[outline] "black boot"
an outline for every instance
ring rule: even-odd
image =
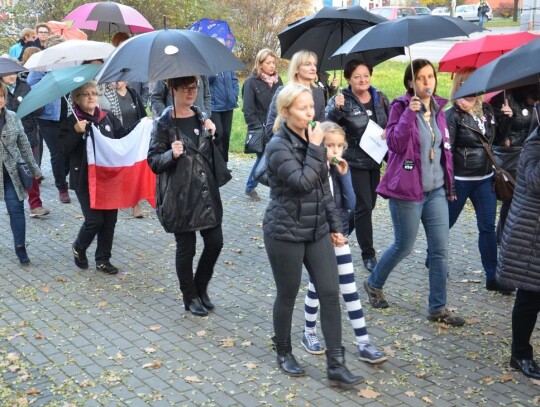
[[[15,246],[15,251],[18,258],[20,262],[20,264],[25,266],[29,264],[30,260],[27,254],[25,245]]]
[[[301,367],[292,354],[292,348],[290,336],[286,341],[277,341],[275,336],[272,339],[275,349],[277,353],[277,363],[281,370],[285,373],[291,376],[304,376],[306,371]]]
[[[208,311],[202,304],[199,298],[198,297],[192,300],[188,300],[184,298],[184,306],[186,311],[190,311],[193,315],[203,317],[208,315]]]
[[[346,389],[350,388],[355,385],[364,381],[363,376],[355,376],[349,371],[345,365],[344,348],[339,349],[326,350],[327,362],[327,371],[329,384],[333,387],[338,387]]]

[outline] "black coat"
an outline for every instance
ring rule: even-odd
[[[267,171],[270,189],[270,200],[264,217],[263,226],[264,233],[274,239],[297,242],[317,241],[331,232],[343,232],[340,216],[335,207],[328,181],[328,169],[325,148],[309,143],[307,147],[290,129],[283,125],[280,132],[276,133],[267,146],[265,153],[267,157]]]
[[[343,90],[345,101],[344,105],[339,109],[335,109],[335,96],[331,98],[326,109],[326,119],[335,122],[345,129],[348,147],[344,153],[344,158],[349,164],[351,168],[363,170],[378,170],[382,166],[370,157],[359,145],[370,119],[376,122],[380,127],[385,128],[388,120],[388,111],[389,101],[385,95],[371,87],[370,92],[372,97],[374,108],[373,116],[369,117],[364,106],[352,92],[348,89]]]
[[[497,276],[502,283],[528,291],[540,292],[540,136],[537,129],[525,142],[518,166],[518,173],[515,191],[504,229],[497,268]]]
[[[13,95],[8,91],[7,93],[6,108],[12,111],[17,112],[20,104],[26,95],[31,91],[31,87],[23,80],[17,78]],[[21,119],[24,129],[31,147],[35,147],[38,143],[37,124],[37,119],[41,113],[42,109],[38,109]]]
[[[493,173],[492,164],[480,140],[480,137],[491,146],[494,140],[497,123],[491,106],[484,102],[483,107],[483,122],[485,129],[484,136],[477,123],[471,115],[464,111],[456,104],[455,104],[445,112],[449,133],[453,156],[454,170],[454,175],[467,177],[474,176],[484,176]]]
[[[179,134],[180,140],[184,143],[185,154],[174,160],[171,145],[176,140],[174,124],[171,114],[171,107],[165,109],[161,117],[154,122],[148,154],[148,162],[153,172],[157,174],[156,196],[157,214],[160,221],[165,230],[170,233],[181,233],[207,229],[215,227],[222,223],[223,209],[218,185],[212,171],[211,163],[212,159],[211,147],[212,137],[203,126],[204,118],[201,111],[197,107],[193,106],[199,118],[199,141],[197,146],[185,135]]]
[[[91,128],[90,123],[87,127],[87,130],[83,133],[77,133],[74,129],[76,121],[75,115],[71,114],[60,122],[60,131],[59,129],[60,144],[63,155],[70,160],[69,185],[70,189],[74,190],[78,193],[88,193],[88,164],[86,146]],[[98,125],[100,132],[105,136],[111,138],[121,138],[128,134],[133,128],[124,128],[119,120],[110,112],[101,110],[102,113]]]
[[[514,97],[511,92],[507,92],[507,98],[509,106],[512,110],[513,114],[512,118],[509,118],[501,112],[501,107],[504,101],[504,93],[500,93],[491,99],[490,103],[493,107],[494,112],[498,122],[502,124],[497,127],[494,145],[502,145],[508,138],[510,141],[510,146],[515,147],[522,146],[532,130],[538,125],[537,120],[537,112],[534,111],[535,107],[525,103],[517,101]]]
[[[243,105],[242,109],[247,127],[249,132],[260,129],[264,126],[267,116],[269,107],[271,103],[273,96],[276,91],[282,84],[281,78],[278,77],[278,82],[271,87],[255,74],[252,74],[244,83],[242,90]]]

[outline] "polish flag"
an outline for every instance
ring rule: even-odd
[[[140,201],[146,199],[152,207],[156,207],[155,198],[156,176],[150,168],[147,162],[147,157],[152,127],[152,120],[144,117],[131,133],[120,139],[113,139],[103,136],[96,126],[92,125],[93,143],[90,137],[87,142],[88,173],[89,179],[90,205],[92,209],[120,209],[133,207]]]

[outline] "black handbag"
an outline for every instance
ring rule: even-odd
[[[26,162],[21,162],[17,161],[17,169],[20,180],[23,187],[27,192],[32,186],[34,177],[29,167]],[[12,158],[14,158],[12,154],[6,146],[2,140],[4,148]]]
[[[210,146],[212,158],[212,171],[215,178],[219,187],[221,187],[228,183],[232,178],[231,171],[227,168],[227,164],[225,161],[219,148],[215,144],[216,137],[214,140],[210,140]]]
[[[263,131],[263,127],[252,130],[248,130],[245,140],[244,152],[247,154],[250,153],[255,153],[259,154],[263,152],[264,148]]]
[[[269,186],[269,180],[267,172],[267,158],[266,151],[265,151],[259,161],[255,169],[253,177],[255,181],[265,186]]]

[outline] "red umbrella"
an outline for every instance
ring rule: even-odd
[[[149,32],[154,30],[148,21],[138,11],[131,7],[110,1],[100,2],[89,3],[79,6],[66,16],[62,21],[71,23],[73,28],[87,29],[95,31],[120,31],[134,33],[140,33]]]
[[[492,61],[502,55],[534,39],[539,38],[539,36],[528,32],[518,32],[510,34],[487,35],[479,39],[457,43],[448,51],[440,61],[438,70],[441,72],[456,72],[460,69],[466,67],[473,67],[478,68]]]
[[[55,21],[49,21],[45,24],[50,28],[52,35],[60,35],[66,40],[71,40],[75,39],[80,40],[88,40],[87,34],[80,30],[71,27],[67,24],[63,22]]]

